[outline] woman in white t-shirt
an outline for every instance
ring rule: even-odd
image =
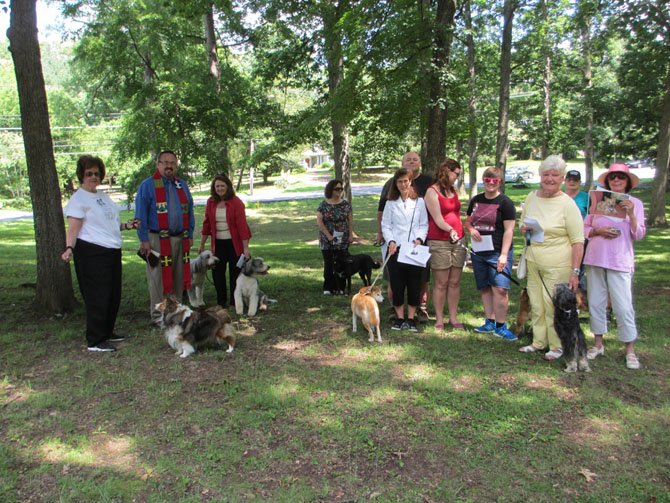
[[[120,210],[107,194],[96,189],[105,175],[105,167],[103,161],[97,157],[85,155],[79,158],[77,165],[77,177],[82,187],[74,193],[65,209],[68,225],[66,237],[66,247],[60,258],[69,263],[74,255],[75,270],[86,311],[86,335],[89,352],[110,352],[116,349],[110,342],[117,342],[124,339],[114,333],[114,327],[121,300],[122,270],[121,259],[121,230],[137,229],[140,221],[134,220],[120,224]]]

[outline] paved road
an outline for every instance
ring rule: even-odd
[[[318,191],[287,193],[282,192],[268,193],[265,191],[261,194],[250,196],[243,194],[238,195],[245,203],[268,202],[275,202],[296,200],[309,199],[318,199],[323,198],[323,190]],[[32,212],[28,211],[10,210],[0,210],[0,222],[13,221],[32,218]],[[354,187],[352,190],[353,195],[358,196],[378,195],[381,191],[381,186],[364,186],[360,187]],[[196,197],[194,200],[195,205],[204,206],[208,197]],[[118,204],[122,209],[126,210],[126,204]],[[135,206],[131,203],[131,210]]]

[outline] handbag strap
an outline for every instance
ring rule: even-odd
[[[418,204],[418,200],[419,199],[415,200],[415,205],[412,214],[409,231],[408,234],[407,242],[410,242],[411,233],[413,225],[413,219],[415,214],[416,208]]]

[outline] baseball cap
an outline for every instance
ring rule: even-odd
[[[581,180],[581,173],[577,170],[568,170],[566,174],[566,178],[574,178],[580,180]]]

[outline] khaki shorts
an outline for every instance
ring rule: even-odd
[[[430,262],[431,269],[436,270],[444,270],[453,267],[463,268],[466,257],[466,249],[464,246],[463,238],[456,243],[451,243],[450,241],[432,240],[428,242],[431,255]]]

